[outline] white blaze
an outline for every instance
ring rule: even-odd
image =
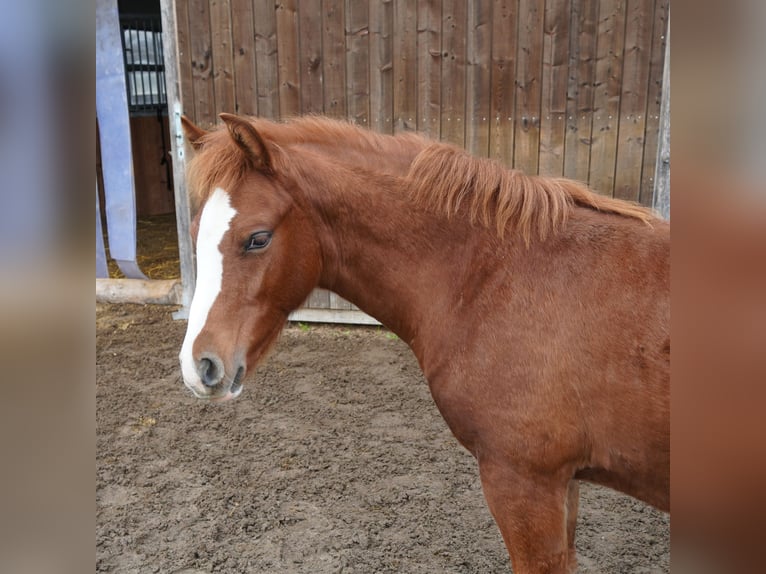
[[[206,323],[209,312],[216,300],[221,289],[223,269],[223,254],[219,248],[221,241],[228,230],[231,221],[237,212],[231,205],[229,196],[222,188],[216,188],[204,206],[201,216],[196,245],[197,263],[197,278],[195,290],[190,308],[186,334],[179,357],[185,383],[190,389],[204,388],[195,366],[192,350],[194,342]]]

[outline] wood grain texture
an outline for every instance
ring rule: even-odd
[[[196,119],[196,115],[194,103],[193,76],[192,72],[189,21],[189,5],[187,1],[171,2],[175,8],[176,51],[178,55],[176,75],[179,85],[182,107],[185,114]],[[165,50],[172,49],[172,43],[167,39],[163,42]],[[167,14],[164,21],[167,21]]]
[[[233,51],[230,5],[230,0],[210,0],[210,8],[213,63],[212,74],[215,97],[215,112],[216,118],[221,112],[231,113],[236,110]]]
[[[280,89],[277,38],[276,10],[273,2],[254,1],[255,62],[257,79],[256,88],[257,111],[259,116],[271,119],[278,119],[280,115]]]
[[[465,124],[466,116],[465,112],[466,92],[466,56],[467,4],[458,0],[444,0],[442,11],[442,50],[443,54],[442,69],[442,77],[441,140],[463,147],[465,143]]]
[[[190,238],[191,220],[186,182],[186,150],[180,122],[181,113],[193,113],[193,103],[191,108],[186,107],[189,103],[186,98],[191,99],[191,64],[188,51],[188,15],[186,2],[177,2],[173,0],[161,0],[160,4],[163,35],[163,51],[169,121],[168,125],[170,149],[170,160],[173,172],[173,191],[177,233],[179,238],[178,247],[181,278],[181,291],[178,302],[183,306],[173,315],[178,318],[187,317],[195,286],[195,273],[193,248]]]
[[[276,6],[277,53],[279,88],[279,109],[281,118],[288,118],[299,114],[301,110],[299,51],[298,41],[299,37],[297,5],[297,0],[280,0]]]
[[[375,325],[380,325],[380,322],[354,307],[351,309],[315,309],[303,307],[291,313],[289,317],[289,321],[298,322],[337,323],[342,324]]]
[[[669,42],[670,34],[669,20],[667,24],[666,45],[663,70],[662,89],[658,131],[658,141],[656,157],[655,181],[652,198],[651,205],[663,218],[670,219],[670,213],[670,97],[671,89],[670,66]]]
[[[469,5],[467,32],[467,78],[466,101],[466,147],[471,153],[483,157],[488,157],[491,121],[490,98],[491,62],[492,4],[491,0],[477,0]]]
[[[625,35],[626,3],[622,0],[602,0],[599,13],[595,87],[589,184],[598,194],[613,195],[615,178],[617,143],[622,86],[624,42]]]
[[[257,100],[256,53],[253,8],[253,0],[230,0],[232,44],[233,50],[233,66],[235,93],[235,107],[236,113],[254,115],[258,114]]]
[[[436,140],[440,139],[441,117],[441,65],[442,61],[441,40],[441,27],[442,21],[440,0],[419,0],[418,5],[418,24],[417,28],[418,60],[417,95],[418,125],[418,131]]]
[[[620,103],[614,196],[625,200],[638,201],[640,197],[641,177],[649,84],[650,58],[643,53],[650,48],[653,25],[652,13],[655,0],[628,0],[627,7],[623,75]]]
[[[237,112],[275,118],[315,112],[347,119],[385,133],[415,129],[430,136],[465,147],[475,155],[491,157],[528,172],[560,175],[587,182],[605,194],[649,202],[652,195],[668,0],[416,0],[302,0],[191,0],[177,4],[179,65],[184,109],[203,128],[216,123],[216,113],[235,107]]]
[[[202,127],[208,128],[216,124],[215,105],[215,93],[213,73],[213,61],[209,6],[208,0],[189,0],[189,45],[191,65],[192,100],[194,107],[194,119]]]
[[[595,86],[596,36],[599,0],[580,0],[573,2],[570,23],[570,43],[568,89],[567,95],[564,176],[587,184],[590,171],[592,124]]]
[[[647,120],[645,131],[641,187],[639,201],[645,205],[651,205],[656,183],[655,177],[657,156],[656,152],[660,141],[661,105],[663,93],[663,76],[668,44],[667,39],[668,26],[669,22],[668,0],[656,0],[651,48],[649,87],[648,91],[646,116]]]
[[[369,71],[370,93],[370,124],[373,129],[382,133],[393,133],[393,5],[391,0],[372,0],[369,7],[370,35],[370,66]]]
[[[167,148],[163,151],[163,136],[166,143],[169,138],[168,116],[159,117],[155,116],[139,116],[130,118],[131,145],[133,157],[133,170],[135,182],[136,213],[138,217],[174,213],[174,199],[172,175],[166,162],[170,160]]]
[[[355,2],[351,0],[346,0],[346,102],[348,118],[355,123],[364,126],[370,126],[370,35],[369,4],[365,2]]]
[[[395,132],[416,130],[418,121],[417,98],[417,76],[418,72],[417,45],[417,3],[405,0],[394,0],[394,26],[395,32],[393,46],[393,67],[394,85],[393,102],[394,108],[393,115]]]
[[[542,68],[542,46],[545,0],[520,0],[519,5],[516,92],[514,167],[530,174],[538,174],[539,162]]]
[[[541,109],[539,155],[539,171],[541,175],[560,176],[564,174],[564,161],[565,143],[570,40],[569,38],[571,9],[570,0],[548,0],[545,9],[544,19],[542,64]]]
[[[331,292],[325,289],[317,288],[312,291],[304,305],[305,308],[326,309],[330,308],[330,298]]]
[[[509,167],[513,166],[514,143],[515,99],[516,93],[515,86],[518,37],[518,0],[494,0],[492,8],[491,84],[490,103],[492,122],[490,129],[489,156],[499,160]]]
[[[177,305],[182,303],[182,284],[178,279],[166,280],[116,279],[96,278],[96,301],[103,303],[121,303],[168,305]]]
[[[322,41],[323,63],[323,87],[324,113],[329,116],[339,118],[345,118],[347,114],[346,89],[346,72],[345,25],[344,0],[322,0]]]
[[[345,26],[346,42],[346,88],[347,116],[353,122],[363,126],[369,126],[370,118],[370,95],[369,72],[370,59],[369,48],[369,3],[351,0],[346,0],[345,14],[346,22]]]
[[[302,0],[298,3],[299,51],[300,73],[300,108],[302,114],[320,114],[324,112],[323,74],[322,31],[322,0]]]

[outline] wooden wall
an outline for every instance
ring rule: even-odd
[[[176,0],[180,85],[184,112],[204,127],[215,124],[220,111],[280,118],[315,112],[346,119],[386,134],[413,129],[531,173],[561,175],[589,183],[596,192],[652,205],[669,0]],[[321,292],[313,294],[307,306],[343,309],[347,304]]]
[[[415,130],[465,147],[476,155],[493,157],[531,173],[561,175],[588,182],[597,192],[650,204],[656,156],[668,0],[344,0],[178,0],[177,7],[183,111],[203,126],[216,123],[217,114],[224,111],[280,118],[313,112],[342,117],[384,133]]]
[[[172,168],[168,163],[171,159],[169,153],[170,148],[168,120],[167,116],[140,116],[130,118],[130,123],[135,185],[137,216],[141,217],[173,213],[175,208],[173,189]]]

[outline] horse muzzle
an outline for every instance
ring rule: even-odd
[[[234,366],[234,376],[228,376],[223,361],[215,355],[207,354],[195,361],[193,367],[181,361],[184,382],[197,398],[219,402],[233,399],[239,396],[242,390],[242,382],[246,373],[245,365],[241,363]]]

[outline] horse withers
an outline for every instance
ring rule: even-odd
[[[413,134],[382,136],[342,122],[312,116],[284,123],[220,114],[225,126],[207,132],[184,120],[186,136],[197,152],[187,171],[193,207],[198,277],[180,357],[184,382],[201,399],[221,401],[237,397],[247,376],[277,340],[288,316],[318,286],[332,290],[382,322],[411,347],[427,379],[434,401],[456,438],[477,458],[485,498],[502,534],[516,573],[563,573],[576,571],[575,540],[579,480],[588,480],[617,489],[664,510],[669,510],[669,225],[638,205],[596,195],[583,185],[567,179],[530,176]]]

